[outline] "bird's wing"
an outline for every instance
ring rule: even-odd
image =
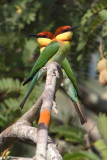
[[[61,63],[62,68],[64,69],[68,77],[74,85],[79,92],[79,90],[78,85],[72,70],[70,65],[66,57]]]
[[[71,99],[78,114],[80,118],[81,124],[83,124],[87,122],[87,118],[86,118],[84,110],[79,100],[76,89],[75,88],[75,87],[69,78],[67,78],[67,76],[65,72],[64,70],[63,75],[65,78],[63,85],[64,86],[62,86]]]
[[[28,97],[33,89],[35,85],[35,83],[37,80],[38,76],[38,72],[37,72],[32,81],[23,99],[20,105],[21,110],[22,109]]]
[[[57,41],[53,41],[55,42],[52,42],[47,46],[46,47],[41,53],[34,66],[30,73],[29,77],[27,78],[23,84],[24,86],[26,84],[33,79],[34,76],[40,68],[42,68],[53,55],[55,55],[55,54],[58,50],[60,46],[59,42]]]
[[[21,110],[22,109],[27,99],[35,86],[38,81],[42,78],[44,78],[42,77],[46,74],[46,70],[40,69],[35,75],[32,80],[25,95],[20,105]]]

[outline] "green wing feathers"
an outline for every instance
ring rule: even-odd
[[[63,87],[64,89],[69,96],[72,101],[77,112],[79,116],[81,124],[83,124],[87,122],[87,120],[83,109],[78,97],[77,92],[74,85],[68,77],[66,73],[65,74],[65,70],[63,70],[63,74],[64,78],[65,78],[63,84],[64,82]]]
[[[21,110],[22,109],[27,99],[34,87],[37,80],[39,71],[38,71],[34,77],[25,95],[20,105]]]
[[[25,81],[23,84],[24,85],[28,83],[28,82],[32,80],[37,71],[44,66],[47,62],[58,50],[60,46],[59,47],[59,42],[55,41],[53,42],[51,42],[42,52],[36,62],[29,76]]]
[[[70,65],[66,57],[61,63],[62,68],[64,69],[67,75],[76,88],[79,92],[79,90],[78,85],[72,70]]]

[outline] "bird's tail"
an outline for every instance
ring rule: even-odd
[[[30,82],[33,78],[34,76],[30,77],[29,77],[24,81],[23,86]]]
[[[84,125],[82,124],[87,123],[87,118],[86,117],[83,109],[77,96],[76,98],[76,102],[73,102],[75,108],[79,116],[81,124]]]
[[[74,85],[71,80],[72,79],[69,79],[67,75],[63,69],[63,73],[65,80],[64,78],[63,85],[64,86],[62,86],[66,92],[69,96],[72,101],[77,112],[79,116],[81,123],[82,124],[86,123],[87,121],[86,117],[80,102],[78,97],[77,90],[76,90]]]
[[[34,87],[38,77],[38,73],[40,72],[37,72],[32,81],[23,99],[20,105],[21,110],[22,109],[27,99]]]

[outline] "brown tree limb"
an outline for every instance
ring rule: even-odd
[[[14,157],[8,156],[7,160],[32,160],[32,158],[28,158],[20,157]],[[0,156],[0,160],[4,160],[1,158]]]
[[[47,66],[47,75],[45,89],[43,95],[43,101],[40,113],[40,117],[38,125],[38,133],[37,142],[36,159],[39,160],[46,160],[47,158],[47,150],[48,134],[48,129],[50,121],[50,115],[52,108],[53,104],[56,91],[56,90],[59,86],[62,80],[62,75],[61,66],[55,62],[52,63]]]
[[[50,109],[52,108],[53,102],[55,98],[55,93],[61,82],[62,77],[61,72],[61,68],[59,64],[53,62],[53,63],[48,66],[47,67],[48,72],[50,69],[51,74],[47,76],[45,91],[44,92],[33,106],[33,107],[24,114],[19,120],[9,127],[3,131],[0,135],[0,152],[2,152],[6,149],[10,147],[12,145],[17,141],[26,142],[26,143],[35,144],[37,143],[37,133],[38,135],[37,129],[32,126],[33,121],[39,117],[39,113],[41,108],[42,103],[46,105],[45,97],[46,99],[48,98]],[[48,136],[48,133],[46,138],[47,144],[47,148],[46,146],[47,154],[47,159],[51,160],[55,160],[55,159],[59,160],[63,159],[62,158],[59,153],[52,141]],[[53,88],[51,92],[53,94],[50,94],[50,89],[49,91],[51,81],[52,80],[52,86]],[[49,97],[48,97],[44,94],[48,94]],[[51,80],[48,76],[52,77],[52,78]],[[58,75],[59,73],[59,77],[58,79]],[[47,89],[48,86],[48,91]],[[14,159],[13,156],[12,158]],[[54,82],[53,80],[54,78]],[[19,159],[21,159],[20,157]],[[51,68],[52,67],[54,68]]]
[[[30,110],[25,113],[18,121],[3,131],[0,135],[0,152],[4,151],[6,149],[10,147],[8,146],[11,146],[15,141],[19,140],[24,139],[26,140],[26,136],[24,135],[28,135],[29,132],[25,132],[29,130],[26,129],[30,126],[31,128],[32,124],[32,123],[36,118],[36,116],[38,112],[40,109],[40,104],[42,104],[42,96],[41,96]],[[35,119],[34,118],[35,115]]]

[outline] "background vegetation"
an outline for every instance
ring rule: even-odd
[[[103,53],[107,53],[107,0],[92,0],[88,1],[84,0],[25,0],[1,0],[0,3],[0,132],[8,126],[17,120],[24,112],[30,108],[42,91],[42,86],[41,82],[37,85],[29,98],[26,103],[24,109],[20,112],[19,105],[28,87],[29,86],[22,87],[22,83],[28,74],[37,58],[39,51],[39,47],[34,38],[27,38],[26,35],[30,33],[37,33],[45,30],[54,32],[58,27],[65,25],[75,26],[76,25],[80,25],[80,28],[75,31],[73,38],[73,42],[69,56],[69,60],[79,83],[81,82],[90,88],[91,92],[97,95],[101,98],[101,94],[106,91],[106,95],[107,93],[107,87],[104,91],[97,82],[98,77],[98,73],[95,69],[97,62],[100,57],[98,50],[100,41],[104,40],[103,41]],[[95,111],[91,114],[96,114],[97,119],[96,126],[98,123],[98,128],[102,138],[96,141],[90,140],[90,148],[87,148],[84,139],[85,131],[70,121],[63,121],[61,118],[57,119],[57,123],[52,122],[50,129],[50,135],[56,137],[56,139],[61,139],[61,143],[64,143],[64,147],[62,147],[61,152],[64,157],[64,160],[80,160],[87,159],[92,160],[107,159],[107,128],[106,130],[107,119],[106,114],[101,114],[98,118],[98,113],[101,112],[104,107],[103,112],[107,113],[107,108],[101,105],[98,112],[89,105],[88,108]],[[31,151],[31,146],[25,149],[26,145],[21,145],[17,144],[12,150],[11,155],[23,155],[27,156],[25,151],[29,149],[29,156],[33,154]],[[65,113],[64,116],[68,117],[61,107],[63,113]],[[106,96],[105,103],[107,103],[107,95]],[[69,120],[73,119],[70,116]],[[59,97],[59,101],[61,101],[60,96]],[[16,151],[18,147],[19,152]],[[19,148],[21,148],[21,154],[19,149]],[[94,85],[97,83],[97,87]],[[59,93],[60,95],[65,93]],[[91,82],[89,81],[91,78]]]

